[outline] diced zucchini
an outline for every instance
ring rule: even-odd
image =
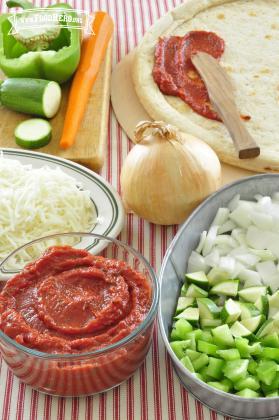
[[[199,340],[198,341],[197,346],[199,351],[203,353],[205,353],[209,355],[216,356],[217,354],[218,347],[215,345],[211,343],[205,341]]]
[[[269,335],[277,331],[276,330],[274,323],[275,322],[271,319],[268,319],[270,320],[265,321],[259,330],[256,334],[257,338],[261,338],[267,335]]]
[[[235,322],[239,317],[241,313],[241,308],[239,302],[235,301],[231,299],[228,299],[225,303],[225,304],[221,312],[221,318],[224,323],[229,324]]]
[[[258,315],[258,316],[251,318],[243,319],[241,322],[242,325],[247,328],[250,332],[255,333],[265,321],[265,317],[262,315]]]
[[[255,287],[250,287],[239,291],[238,294],[242,299],[248,302],[255,303],[260,297],[261,296],[266,295],[267,291],[267,288],[264,286],[253,286]]]
[[[263,295],[259,297],[255,303],[256,308],[259,309],[260,313],[267,317],[268,316],[269,308],[269,304],[267,295]]]
[[[199,309],[197,308],[189,307],[185,309],[185,310],[175,317],[177,319],[184,319],[190,322],[197,321],[199,320]]]
[[[201,319],[200,322],[201,327],[204,328],[214,328],[221,325],[222,323],[223,322],[219,319]]]
[[[220,313],[220,309],[211,299],[207,298],[197,298],[197,303],[199,310],[200,318],[203,319],[211,319],[218,318]]]
[[[279,311],[279,291],[278,291],[273,294],[273,295],[268,297],[269,305],[269,311],[268,316],[269,318],[273,318]],[[278,286],[279,288],[279,285]]]
[[[212,332],[213,338],[214,336],[214,341],[217,345],[222,346],[222,345],[234,347],[234,341],[233,336],[227,324],[223,324],[225,325],[222,325],[213,329]]]
[[[186,296],[189,297],[197,298],[206,297],[208,296],[208,294],[205,290],[194,284],[190,284],[190,285],[186,293]]]
[[[198,271],[200,272],[190,273],[186,274],[185,276],[187,281],[201,287],[205,288],[207,287],[209,282],[208,281],[206,274],[202,271]]]
[[[218,350],[217,353],[220,357],[227,361],[236,360],[241,358],[240,354],[238,349],[234,348],[230,349]]]
[[[234,382],[239,381],[245,378],[247,374],[247,370],[249,362],[249,360],[247,359],[241,359],[239,360],[227,361],[223,370],[224,374],[227,378]]]
[[[209,284],[213,286],[216,285],[221,282],[224,281],[225,278],[227,278],[227,272],[224,270],[218,267],[213,267],[209,272],[207,275],[208,281],[209,279]]]
[[[236,296],[238,292],[239,280],[227,280],[229,281],[224,281],[212,287],[211,291],[210,289],[210,294],[214,294],[228,296]]]
[[[236,337],[248,337],[252,334],[251,333],[243,324],[238,321],[236,321],[232,326],[230,329],[233,336]]]
[[[170,338],[172,341],[175,340],[183,340],[187,338],[187,333],[193,330],[193,328],[191,324],[185,319],[178,319],[180,320],[176,321],[172,330]]]
[[[194,303],[195,299],[191,297],[186,297],[182,296],[178,298],[178,302],[176,310],[176,314],[178,314],[188,307],[192,305]]]
[[[170,343],[171,348],[179,359],[183,358],[186,354],[186,351],[189,347],[191,343],[191,340],[183,340],[181,341],[174,341]]]
[[[186,284],[182,284],[184,285],[182,286],[180,295],[181,297],[185,297],[188,289],[188,286]]]
[[[254,304],[250,303],[243,302],[239,302],[240,307],[241,311],[241,320],[242,320],[260,315],[261,312],[260,311]]]

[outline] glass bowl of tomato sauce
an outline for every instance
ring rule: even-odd
[[[0,350],[7,365],[20,380],[38,390],[52,395],[69,396],[80,396],[103,392],[116,386],[129,378],[143,362],[151,344],[153,327],[158,305],[158,284],[154,271],[145,258],[132,248],[118,240],[91,233],[65,233],[45,237],[28,243],[11,253],[0,265],[0,280],[5,284],[0,295]]]

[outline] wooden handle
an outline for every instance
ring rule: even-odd
[[[260,149],[246,128],[244,123],[241,119],[238,111],[234,103],[229,103],[229,100],[226,107],[219,107],[213,99],[214,105],[218,113],[229,132],[234,143],[236,149],[238,153],[239,159],[245,159],[257,157],[260,153]]]
[[[193,63],[199,72],[207,88],[211,102],[228,130],[234,143],[234,145],[238,153],[239,159],[256,158],[260,153],[260,148],[250,134],[242,121],[235,103],[233,92],[233,87],[227,74],[217,61],[211,55],[201,52],[197,52],[192,58]]]

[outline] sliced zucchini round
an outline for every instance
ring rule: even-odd
[[[15,130],[15,135],[16,143],[23,148],[34,149],[40,148],[48,144],[51,140],[52,130],[51,126],[48,121],[43,119],[35,118],[24,121],[17,126]]]

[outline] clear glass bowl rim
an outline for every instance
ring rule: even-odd
[[[55,354],[47,353],[26,347],[18,343],[0,330],[0,338],[17,349],[31,356],[44,359],[55,360],[64,360],[64,361],[76,359],[82,359],[94,356],[99,356],[118,349],[134,340],[139,335],[153,322],[157,311],[159,300],[159,286],[157,277],[152,267],[145,257],[133,248],[121,241],[110,237],[92,233],[90,232],[68,232],[66,233],[61,233],[49,235],[30,241],[19,247],[7,256],[0,264],[0,270],[9,258],[22,249],[35,243],[52,238],[63,236],[85,236],[108,241],[122,247],[139,259],[147,268],[152,281],[152,290],[153,294],[151,306],[147,315],[143,322],[136,327],[131,333],[119,341],[103,348],[89,352],[69,354]]]

